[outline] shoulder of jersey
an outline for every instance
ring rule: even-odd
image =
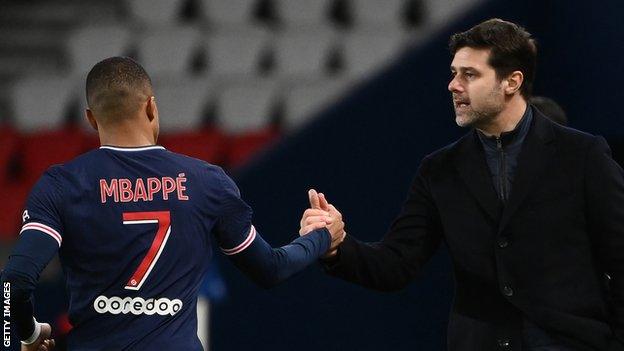
[[[219,172],[221,168],[220,166],[216,165],[204,160],[196,158],[169,150],[164,150],[173,158],[177,158],[180,162],[187,163],[197,167],[205,167],[206,170],[211,171]]]

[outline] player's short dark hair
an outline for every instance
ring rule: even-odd
[[[530,99],[530,103],[534,105],[537,109],[550,119],[561,125],[567,126],[568,120],[565,112],[563,108],[556,102],[552,99],[545,97],[539,96],[535,96]]]
[[[453,56],[460,49],[466,47],[477,49],[490,49],[489,64],[494,68],[498,79],[503,79],[514,71],[521,71],[525,77],[520,90],[521,95],[527,99],[531,96],[535,75],[537,55],[537,50],[535,40],[531,38],[531,34],[522,27],[514,23],[495,18],[483,22],[463,32],[452,35],[449,42],[449,48]]]
[[[130,57],[110,57],[99,62],[91,69],[87,76],[86,83],[86,97],[89,108],[93,111],[96,116],[123,118],[135,112],[141,102],[140,100],[152,95],[152,83],[150,77],[141,65]]]

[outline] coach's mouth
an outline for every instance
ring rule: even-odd
[[[455,108],[465,108],[469,106],[470,104],[471,103],[467,100],[454,100]]]

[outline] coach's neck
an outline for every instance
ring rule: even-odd
[[[521,120],[527,108],[527,103],[524,97],[519,94],[516,94],[506,102],[503,110],[493,119],[487,124],[482,126],[478,126],[477,129],[487,136],[494,136],[499,137],[503,133],[513,131]]]

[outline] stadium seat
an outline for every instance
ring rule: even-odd
[[[403,48],[405,37],[405,32],[398,29],[389,29],[385,27],[379,28],[371,27],[353,31],[344,38],[342,55],[344,60],[344,66],[347,76],[355,78],[366,76],[374,73],[382,67],[391,63],[397,58]]]
[[[238,28],[230,30],[217,30],[210,34],[205,43],[204,49],[208,60],[209,70],[210,74],[216,77],[227,77],[249,75],[254,75],[259,72],[260,64],[263,57],[267,54],[269,34],[267,31],[257,27],[247,26],[242,26]]]
[[[250,23],[253,17],[254,11],[259,2],[258,0],[201,0],[201,9],[206,19],[208,20],[210,24],[216,27],[221,26],[225,26],[236,27],[245,24]]]
[[[163,133],[197,129],[201,124],[211,97],[211,85],[209,79],[204,79],[192,78],[185,75],[176,78],[164,77],[161,78],[156,76],[153,79],[153,86],[159,113],[160,128]]]
[[[51,165],[63,163],[72,159],[84,151],[84,140],[82,132],[76,128],[67,128],[50,131],[46,131],[30,133],[22,135],[18,154],[21,167],[22,180],[28,185],[32,185]]]
[[[316,114],[320,112],[338,99],[348,86],[348,81],[330,79],[320,80],[310,82],[301,82],[286,86],[283,90],[284,118],[284,126],[289,131],[295,130]]]
[[[88,133],[96,132],[92,128],[87,119],[84,111],[88,108],[85,93],[85,83],[86,79],[84,78],[79,84],[74,85],[73,96],[72,94],[75,104],[72,106],[76,109],[73,112],[76,118],[77,125],[84,131]]]
[[[223,165],[225,160],[226,140],[222,133],[213,128],[203,128],[182,132],[166,134],[161,137],[160,144],[172,151],[203,160],[214,164]]]
[[[63,313],[63,314],[59,316],[56,320],[55,327],[55,335],[57,335],[61,337],[66,337],[73,328],[73,327],[69,319],[69,317],[68,313]],[[55,336],[55,338],[59,338],[57,337]]]
[[[407,0],[350,0],[351,8],[356,26],[369,26],[373,25],[392,26],[399,27],[402,23],[402,13],[406,10]]]
[[[11,183],[3,185],[0,191],[0,197],[3,201],[0,201],[0,240],[7,240],[16,238],[18,236],[22,218],[21,215],[23,211],[27,196],[30,190],[30,186],[23,182],[11,182]]]
[[[69,59],[73,72],[83,75],[82,79],[86,78],[86,74],[94,64],[105,58],[113,56],[117,56],[126,54],[131,42],[131,36],[129,31],[119,24],[113,25],[103,25],[87,26],[79,28],[72,32],[68,38],[66,44]]]
[[[277,101],[277,84],[270,80],[256,79],[230,83],[219,89],[220,93],[217,99],[217,123],[220,129],[229,135],[243,134],[256,131],[263,130],[269,126],[272,118]]]
[[[180,14],[185,3],[185,0],[131,0],[127,2],[127,9],[132,17],[136,20],[147,25],[153,25],[170,24],[175,22],[180,18]]]
[[[172,76],[184,74],[190,72],[193,61],[200,47],[200,33],[198,29],[190,26],[172,26],[148,30],[139,41],[137,47],[137,58],[149,74],[154,76],[168,74]]]
[[[86,131],[80,131],[83,133],[82,144],[81,152],[84,153],[100,147],[100,142],[98,134],[93,129]]]
[[[15,155],[17,150],[18,142],[18,137],[15,131],[11,127],[7,126],[1,126],[0,129],[0,187],[4,188],[4,186],[10,179],[10,163]]]
[[[88,71],[98,62],[106,58],[113,56],[128,55],[132,43],[132,39],[130,31],[122,25],[118,24],[112,25],[90,25],[76,29],[70,35],[65,44],[71,66],[71,73],[74,79],[71,95],[74,110],[72,112],[78,119],[76,123],[86,130],[91,129],[84,117],[84,112],[86,108],[85,89],[85,82]]]
[[[231,168],[235,168],[243,165],[278,138],[280,134],[278,130],[272,127],[268,127],[263,129],[232,136],[230,137],[227,158],[227,165]]]
[[[312,78],[327,75],[329,58],[335,44],[335,35],[331,30],[324,28],[310,28],[302,30],[300,29],[282,31],[278,36],[274,43],[275,63],[276,74],[280,76],[294,79],[307,78]]]
[[[20,131],[34,131],[58,128],[64,124],[72,96],[72,91],[73,84],[72,79],[55,76],[49,76],[33,77],[26,77],[16,82],[11,89],[11,94],[12,110],[14,114],[14,120],[17,127]]]
[[[447,24],[449,18],[454,18],[460,14],[466,13],[472,7],[473,7],[484,0],[425,0],[427,16],[426,20],[430,26],[439,27],[442,25]]]
[[[332,0],[317,0],[313,1],[307,0],[275,0],[274,2],[278,18],[283,25],[290,26],[301,26],[314,25],[321,26],[326,25],[329,23],[328,19]]]

